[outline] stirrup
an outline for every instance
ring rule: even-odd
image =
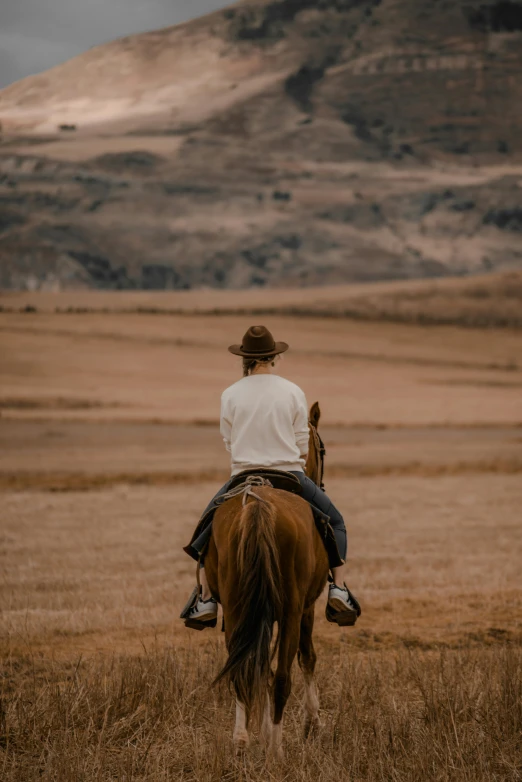
[[[184,623],[187,628],[193,629],[201,631],[207,628],[215,628],[217,624],[217,617],[215,617],[211,620],[207,621],[199,620],[194,618],[190,618],[186,619]]]
[[[354,626],[361,613],[361,607],[359,602],[344,582],[344,587],[346,588],[350,601],[354,605],[354,610],[336,611],[331,607],[327,600],[325,615],[328,622],[337,624],[342,627],[349,626]]]
[[[217,624],[217,617],[207,621],[191,618],[190,614],[192,610],[197,604],[199,600],[201,592],[201,587],[196,585],[187,603],[181,613],[180,618],[185,620],[185,626],[191,629],[201,631],[207,628],[215,628]]]

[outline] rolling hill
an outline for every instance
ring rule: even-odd
[[[199,287],[308,286],[349,282],[465,274],[522,267],[522,4],[518,2],[445,2],[437,0],[247,0],[224,10],[176,27],[126,38],[94,49],[46,73],[23,80],[0,92],[0,285],[6,288],[55,289],[72,287],[174,289]]]

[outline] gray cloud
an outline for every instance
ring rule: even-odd
[[[31,74],[39,72],[70,58],[93,46],[130,34],[177,24],[186,20],[229,5],[232,0],[151,0],[57,0],[0,0],[0,88]]]

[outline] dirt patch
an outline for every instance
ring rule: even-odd
[[[0,491],[20,491],[35,490],[55,492],[73,492],[105,489],[117,486],[163,486],[192,485],[211,480],[217,486],[222,484],[229,478],[229,473],[222,471],[166,473],[157,472],[153,473],[105,473],[101,474],[81,472],[48,473],[44,472],[35,473],[20,471],[13,473],[0,473]]]
[[[107,473],[99,474],[88,472],[77,473],[71,472],[58,473],[40,472],[32,472],[21,470],[13,473],[0,471],[0,491],[30,491],[71,492],[97,490],[119,486],[159,486],[193,485],[211,481],[217,486],[224,484],[230,475],[226,470],[182,472],[143,472]],[[386,476],[409,476],[432,477],[483,474],[497,474],[514,475],[522,473],[522,455],[520,458],[434,464],[415,462],[394,465],[386,464],[333,465],[328,472],[333,479],[375,478]]]
[[[166,638],[189,642],[193,636],[176,620],[194,582],[194,562],[182,552],[202,511],[219,484],[215,474],[205,483],[196,483],[187,478],[171,485],[110,485],[86,492],[3,491],[2,564],[4,571],[2,636],[17,648],[23,642],[74,650],[125,647],[128,639],[151,638],[157,630]],[[522,615],[519,567],[521,540],[517,511],[521,498],[520,474],[470,473],[461,475],[352,477],[328,478],[328,493],[346,517],[349,538],[350,585],[363,603],[364,619],[346,639],[346,643],[378,648],[405,643],[466,645],[472,632],[485,643],[491,627],[519,634]],[[317,611],[317,638],[339,644],[339,632],[323,619],[324,597]]]
[[[461,279],[366,285],[342,285],[308,290],[284,289],[266,291],[228,292],[197,291],[157,294],[134,292],[117,295],[73,292],[50,295],[43,293],[0,293],[0,311],[13,312],[55,311],[60,314],[117,314],[193,316],[211,315],[268,316],[284,315],[302,318],[367,320],[377,322],[414,324],[423,326],[450,325],[474,328],[522,328],[522,272],[511,271],[498,274]],[[243,252],[249,265],[261,267],[267,263],[273,248],[262,245]],[[174,274],[169,267],[149,265],[144,268],[143,285],[155,288],[154,277]],[[300,236],[277,237],[274,247],[296,250],[300,245]],[[359,212],[376,217],[376,213],[368,207],[358,207]],[[353,212],[353,207],[343,207],[342,211]]]
[[[0,399],[0,410],[86,410],[104,408],[111,408],[118,407],[118,403],[99,402],[92,400],[69,398],[41,398],[5,397]]]

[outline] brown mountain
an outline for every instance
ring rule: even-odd
[[[26,79],[0,92],[0,285],[7,287],[170,287],[320,284],[345,281],[470,273],[522,264],[522,2],[466,2],[443,0],[250,0],[178,27],[127,38],[93,50],[44,74]]]

